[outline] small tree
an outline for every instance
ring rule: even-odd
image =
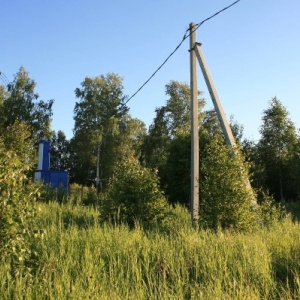
[[[275,96],[269,103],[269,108],[263,112],[262,122],[263,122],[260,129],[261,137],[257,146],[258,158],[260,167],[263,171],[262,173],[264,183],[276,200],[279,201],[296,199],[299,194],[299,178],[297,175],[297,170],[299,166],[298,162],[300,159],[300,148],[299,137],[297,134],[294,123],[290,120],[288,111]]]
[[[112,182],[104,196],[101,214],[103,221],[110,220],[119,223],[125,223],[131,228],[135,227],[136,221],[146,228],[148,228],[163,221],[166,216],[168,204],[159,188],[159,184],[157,175],[155,172],[143,167],[134,159],[130,159],[127,161],[119,164],[116,169]]]
[[[214,229],[222,228],[223,229],[231,229],[243,230],[248,229],[254,225],[256,218],[252,203],[252,194],[247,188],[245,181],[245,174],[247,174],[247,166],[245,165],[239,149],[232,149],[225,145],[224,140],[218,133],[206,148],[206,154],[202,164],[200,184],[200,216],[202,224],[206,227]]]
[[[17,274],[21,268],[25,267],[27,271],[32,268],[34,260],[33,238],[38,236],[34,222],[36,210],[35,201],[38,195],[38,191],[33,185],[26,175],[32,166],[32,161],[28,161],[27,157],[18,153],[20,149],[7,149],[1,135],[0,136],[0,260],[10,261],[11,267],[11,271],[13,275]]]
[[[17,155],[19,160],[26,165],[30,165],[31,169],[32,169],[36,160],[36,147],[34,146],[34,142],[31,136],[31,127],[27,125],[23,122],[17,120],[15,123],[10,126],[6,127],[6,132],[2,136],[5,148],[8,151],[13,151]]]

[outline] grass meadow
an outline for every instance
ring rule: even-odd
[[[267,229],[266,228],[249,233],[213,232],[195,229],[191,226],[189,213],[183,207],[176,207],[173,212],[174,216],[168,231],[153,230],[145,231],[138,226],[133,231],[124,226],[115,226],[107,224],[100,224],[99,219],[100,212],[95,207],[61,204],[52,202],[39,204],[38,224],[44,231],[43,237],[35,247],[39,255],[37,267],[29,278],[21,272],[12,278],[9,264],[4,264],[0,270],[0,299],[152,299],[300,299],[300,224],[291,218],[287,218]]]

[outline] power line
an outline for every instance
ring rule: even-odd
[[[9,81],[6,75],[1,71],[0,72],[0,76],[2,76],[8,83]]]
[[[238,0],[236,1],[222,9],[211,16],[202,21],[198,24],[196,24],[196,29],[194,30],[196,30],[204,23],[215,17],[221,13],[235,5],[242,0]],[[189,37],[191,33],[187,36],[188,37]]]
[[[0,72],[5,78],[7,81],[8,83],[9,81],[9,80],[7,76],[2,72]]]
[[[0,76],[1,81],[5,84],[3,85],[6,85],[6,83],[2,77]]]
[[[124,102],[122,106],[126,105],[149,81],[153,78],[156,74],[166,63],[174,54],[180,47],[185,40],[190,36],[192,32],[189,32],[189,29],[187,29],[181,41],[177,46],[169,55],[163,62],[155,71],[140,87],[137,91]],[[210,20],[226,10],[230,8],[242,0],[238,0],[225,7],[209,17],[205,19],[198,24],[197,23],[194,31],[196,30],[206,22]]]
[[[10,84],[9,83],[9,81],[7,77],[4,73],[0,71],[0,78],[2,82],[6,85]]]
[[[8,83],[1,75],[0,78],[4,85],[8,85]]]

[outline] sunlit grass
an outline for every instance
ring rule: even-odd
[[[0,267],[0,299],[252,299],[295,299],[299,296],[300,268],[300,226],[289,219],[275,225],[271,228],[248,233],[215,232],[196,230],[189,224],[189,215],[182,206],[176,208],[167,230],[144,231],[138,226],[133,231],[124,226],[116,226],[99,223],[99,210],[90,207],[61,205],[56,203],[40,204],[40,212],[37,221],[41,229],[45,231],[43,240],[37,247],[40,255],[38,268],[30,280],[19,275],[15,280],[10,276],[8,264]]]

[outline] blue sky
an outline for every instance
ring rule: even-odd
[[[69,139],[73,134],[73,111],[76,100],[74,92],[87,75],[92,77],[113,72],[118,74],[124,78],[124,93],[130,97],[140,87],[180,42],[191,21],[198,23],[234,1],[223,0],[153,0],[149,1],[143,0],[42,0],[2,0],[0,7],[1,44],[0,51],[0,70],[12,81],[20,66],[24,66],[30,77],[37,82],[36,90],[42,100],[55,99],[52,127],[55,131],[63,130]],[[290,117],[297,127],[300,127],[300,0],[242,0],[233,7],[201,26],[197,32],[197,41],[202,43],[202,48],[228,119],[232,114],[235,120],[244,126],[245,137],[258,140],[262,113],[268,106],[268,102],[272,97],[277,96],[290,113]],[[140,119],[149,126],[155,116],[155,108],[166,104],[165,85],[174,80],[189,83],[189,40],[187,39],[161,70],[157,74],[128,104],[132,116]],[[207,110],[213,107],[199,67],[198,67],[198,88],[203,91],[207,102]]]

